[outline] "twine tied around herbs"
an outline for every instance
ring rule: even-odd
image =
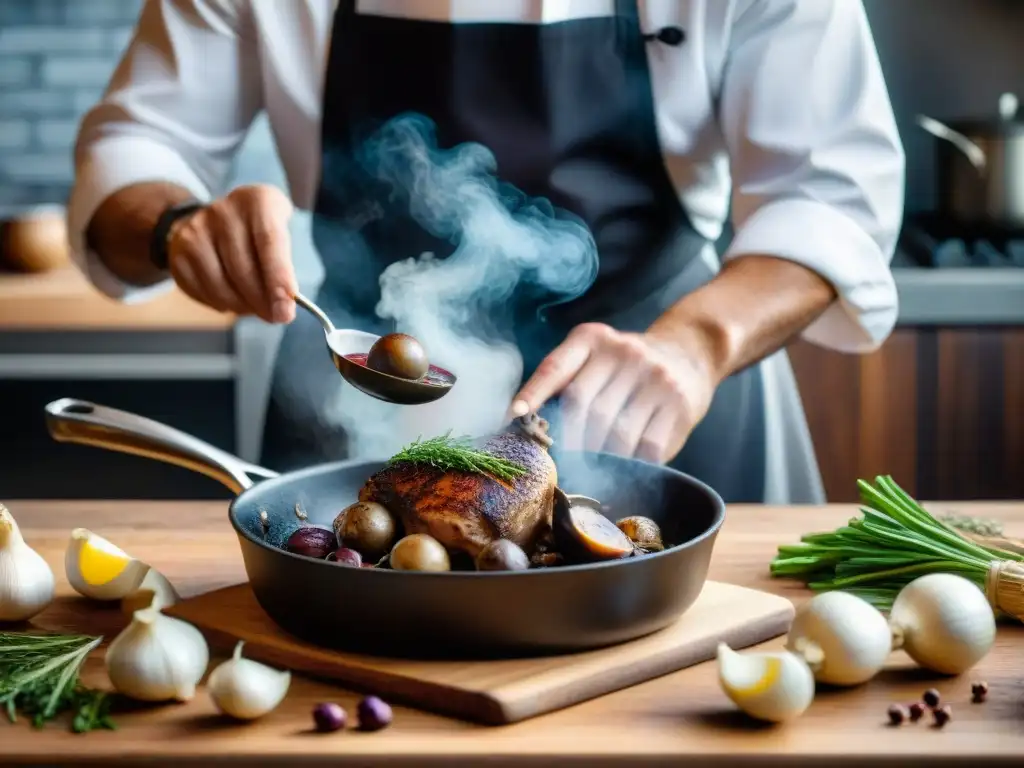
[[[992,554],[993,559],[990,563],[984,582],[983,590],[989,603],[997,614],[1024,622],[1024,551],[1024,541],[1002,535],[986,535],[967,528],[959,527],[952,530],[962,538],[983,547]],[[1015,559],[1001,559],[1000,555],[1010,557]]]
[[[990,565],[985,581],[985,593],[989,603],[995,610],[1024,622],[1024,564],[1018,561],[1008,560],[994,560]]]

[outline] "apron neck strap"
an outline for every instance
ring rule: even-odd
[[[615,16],[628,19],[639,19],[639,0],[615,0]],[[357,12],[358,0],[338,0],[336,7],[336,11],[341,11],[348,16],[354,16]]]
[[[617,16],[628,19],[639,19],[638,0],[615,0],[615,10]]]

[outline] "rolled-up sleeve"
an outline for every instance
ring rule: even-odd
[[[721,86],[720,117],[730,157],[735,236],[723,258],[728,260],[747,254],[767,254],[800,263],[828,280],[837,290],[838,300],[801,335],[815,344],[846,352],[868,352],[881,345],[895,326],[899,303],[890,266],[903,216],[905,157],[862,0],[740,0],[732,27],[728,58]]]
[[[218,194],[230,171],[231,162],[261,106],[260,71],[256,45],[242,0],[146,0],[134,35],[101,100],[83,118],[75,148],[76,178],[68,204],[67,223],[72,259],[97,287],[111,297],[127,302],[142,301],[169,288],[169,280],[147,288],[130,287],[110,272],[88,246],[85,233],[96,210],[110,194],[139,182],[164,182],[179,185],[202,201]]]

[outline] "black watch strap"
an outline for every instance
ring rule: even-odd
[[[165,210],[158,219],[151,235],[150,246],[150,259],[157,268],[165,271],[168,267],[168,235],[171,228],[176,221],[193,213],[205,206],[197,201],[189,201],[172,206]]]

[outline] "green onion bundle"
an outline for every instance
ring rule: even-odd
[[[917,577],[932,573],[951,573],[963,576],[981,587],[995,610],[1024,620],[1024,554],[995,547],[963,535],[951,525],[934,517],[912,498],[890,476],[878,476],[873,484],[858,479],[862,517],[851,519],[848,524],[831,532],[804,535],[799,544],[780,546],[769,568],[774,577],[798,579],[814,591],[840,590],[860,596],[882,610],[888,610],[899,591]]]

